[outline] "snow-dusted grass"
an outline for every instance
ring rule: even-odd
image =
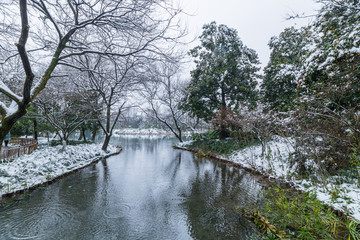
[[[359,221],[360,221],[360,187],[355,183],[349,183],[335,184],[334,177],[327,180],[328,183],[325,185],[314,184],[308,180],[300,180],[296,181],[297,187],[304,191],[308,191],[315,192],[319,200],[333,207],[338,210],[345,212]]]
[[[269,174],[272,177],[277,178],[290,179],[294,175],[295,167],[290,167],[290,163],[289,159],[290,155],[294,152],[294,142],[292,139],[275,136],[268,142],[264,145],[254,145],[238,151],[236,151],[229,156],[229,160],[236,163],[239,163],[244,166],[258,171],[260,172]]]
[[[314,183],[309,179],[301,179],[296,173],[296,163],[292,164],[291,156],[294,151],[294,140],[290,138],[286,138],[275,136],[263,146],[261,145],[254,145],[238,151],[233,152],[227,159],[228,160],[267,175],[273,178],[280,179],[293,185],[298,189],[304,191],[312,192],[316,193],[318,199],[327,204],[337,209],[347,213],[356,219],[360,221],[360,186],[358,186],[356,180],[348,183],[344,183],[340,185],[335,183],[339,182],[336,176],[327,179],[328,184],[326,186]],[[176,145],[180,147],[185,147],[191,145],[191,141]],[[305,164],[309,164],[316,168],[315,163],[309,161]]]
[[[20,157],[16,158],[9,162],[4,162],[0,163],[0,196],[4,194],[28,188],[54,178],[78,168],[80,168],[92,162],[97,159],[110,153],[114,153],[118,150],[115,147],[109,146],[107,154],[101,150],[101,145],[95,144],[80,144],[82,145],[71,146],[67,146],[65,151],[62,150],[62,146],[46,147],[39,149],[28,155],[24,155]]]

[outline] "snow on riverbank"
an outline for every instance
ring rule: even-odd
[[[129,136],[134,135],[132,136],[151,137],[158,137],[169,136],[173,136],[173,134],[171,131],[162,129],[154,128],[148,128],[144,129],[138,128],[124,128],[120,129],[115,129],[113,132],[114,136]],[[182,133],[183,136],[190,136],[194,134],[195,133],[202,133],[206,131],[205,129],[199,129],[194,132],[191,132],[187,131]]]
[[[276,136],[271,139],[271,141],[267,142],[265,146],[260,145],[256,145],[248,147],[242,150],[235,152],[229,156],[229,160],[238,163],[242,164],[243,166],[251,168],[260,172],[268,173],[271,176],[275,178],[280,178],[289,179],[294,173],[294,168],[290,167],[289,161],[289,157],[294,151],[294,141],[289,138],[283,138]]]
[[[230,161],[252,169],[270,176],[277,179],[281,179],[286,182],[292,183],[296,188],[304,191],[308,191],[316,193],[318,199],[331,206],[337,209],[347,213],[356,219],[360,221],[360,188],[354,180],[352,183],[335,184],[337,181],[336,177],[330,178],[326,181],[330,182],[325,186],[312,183],[310,180],[299,180],[296,175],[296,163],[290,159],[294,150],[294,141],[290,138],[283,138],[275,135],[265,146],[259,145],[251,146],[233,153],[227,158]],[[179,147],[185,147],[191,144],[191,141],[178,144]],[[307,164],[315,164],[310,162]]]
[[[122,129],[115,129],[113,133],[115,135],[170,135],[173,133],[163,130],[164,129],[150,128],[145,129],[131,128],[124,128]]]
[[[97,159],[104,156],[117,151],[116,147],[110,146],[108,148],[109,152],[106,153],[101,150],[101,145],[95,144],[80,144],[82,145],[71,146],[67,146],[66,150],[62,152],[62,146],[48,147],[36,150],[32,154],[19,157],[10,162],[4,162],[0,163],[0,196],[7,193],[28,188],[59,176],[63,174],[85,166]]]

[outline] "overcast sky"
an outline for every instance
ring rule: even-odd
[[[286,20],[286,17],[290,14],[296,13],[309,15],[313,15],[319,7],[313,0],[179,0],[182,7],[186,12],[194,16],[189,16],[186,20],[191,36],[198,36],[201,34],[203,25],[215,20],[218,24],[224,24],[229,27],[237,29],[240,39],[249,47],[253,49],[258,53],[262,67],[268,63],[269,59],[270,51],[267,44],[272,36],[277,35],[286,27],[294,26],[303,26],[308,24],[311,18],[292,20]],[[200,44],[197,41],[193,46]]]

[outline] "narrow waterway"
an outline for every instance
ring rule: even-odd
[[[242,218],[236,209],[249,204],[260,204],[263,187],[257,178],[242,170],[211,160],[199,159],[189,152],[172,149],[173,139],[116,138],[112,143],[124,146],[122,153],[65,178],[51,185],[6,203],[0,203],[0,239],[164,239],[255,239],[258,233],[252,224],[246,219]]]

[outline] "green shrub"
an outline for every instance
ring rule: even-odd
[[[315,194],[309,193],[294,193],[294,191],[290,189],[271,188],[266,195],[266,205],[260,210],[266,218],[270,220],[268,221],[281,231],[286,232],[286,239],[307,239],[311,240],[326,239],[354,239],[355,233],[350,233],[350,227],[354,229],[358,228],[354,224],[350,225],[340,219],[332,210],[317,199]]]
[[[193,140],[194,140],[190,146],[189,144],[189,147],[195,149],[199,149],[205,152],[211,152],[223,155],[227,155],[232,153],[235,151],[243,149],[248,146],[253,145],[259,143],[257,140],[241,140],[234,138],[228,138],[224,140],[219,140],[219,132],[215,130],[211,130],[207,132],[202,134],[197,134],[193,136]]]

